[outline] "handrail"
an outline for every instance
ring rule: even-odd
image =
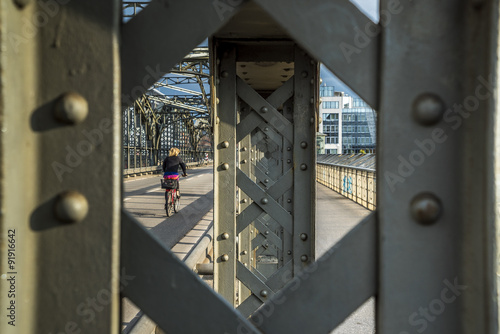
[[[337,164],[325,162],[317,162],[317,172],[316,174],[317,182],[324,185],[342,195],[348,198],[370,210],[375,210],[376,206],[376,173],[375,169],[351,166]]]

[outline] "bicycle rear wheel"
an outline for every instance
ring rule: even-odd
[[[177,197],[177,194],[176,194],[172,197],[174,197],[174,203],[173,208],[176,213],[178,213],[180,210],[180,198]]]
[[[173,197],[173,193],[172,191],[168,191],[167,196],[167,201],[165,211],[166,209],[166,215],[168,216],[172,216],[174,213],[174,206]]]

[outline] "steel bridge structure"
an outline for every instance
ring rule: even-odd
[[[369,299],[376,297],[376,332],[383,334],[499,333],[498,274],[500,205],[499,0],[380,0],[380,23],[374,23],[348,0],[194,0],[123,3],[118,0],[0,0],[0,333],[120,333],[120,298],[127,297],[167,333],[329,333]],[[348,176],[365,175],[360,187],[376,191],[376,196],[359,194],[374,211],[319,259],[315,253],[316,134],[318,127],[319,63],[324,64],[378,112],[376,169]],[[214,167],[214,290],[205,284],[122,207],[122,169],[159,163],[171,145],[182,147],[185,159],[196,159],[213,149]],[[318,169],[328,183],[345,174],[320,162]],[[208,37],[208,49],[199,47]]]

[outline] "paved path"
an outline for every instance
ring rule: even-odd
[[[160,189],[160,176],[139,179],[124,182],[124,206],[130,212],[147,228],[164,242],[166,246],[178,252],[178,257],[183,258],[189,250],[178,242],[209,212],[213,205],[213,175],[212,166],[190,170],[188,178],[182,178],[180,185],[182,196],[180,212],[172,217],[166,217],[164,207],[164,190]],[[316,231],[316,253],[317,259],[330,248],[367,215],[371,212],[320,184],[317,184]],[[375,333],[374,310],[374,301],[372,298],[332,333],[337,334],[370,334]],[[124,326],[139,312],[136,307],[128,301],[124,300],[123,314]],[[202,233],[200,230],[192,232]]]
[[[160,188],[161,175],[129,180],[124,180],[124,207],[137,219],[179,257],[183,259],[194,245],[188,245],[189,237],[180,246],[179,242],[184,236],[189,234],[191,238],[201,233],[194,228],[212,208],[213,204],[213,166],[188,170],[188,178],[180,178],[181,204],[180,212],[171,217],[166,217],[164,206],[164,196],[165,190]],[[135,317],[140,310],[124,297],[122,307],[122,329],[126,327]]]
[[[317,184],[316,228],[316,256],[319,258],[359,222],[370,213],[370,211],[324,186],[318,183]],[[370,334],[375,333],[375,322],[374,299],[372,298],[353,314],[341,325],[331,332],[337,334]]]

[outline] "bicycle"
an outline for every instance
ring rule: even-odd
[[[178,190],[179,175],[168,175],[161,181],[162,188],[166,189],[165,199],[166,198],[165,208],[166,214],[168,217],[180,211],[180,198],[177,196],[178,194],[177,188]],[[182,176],[187,177],[187,173]]]

